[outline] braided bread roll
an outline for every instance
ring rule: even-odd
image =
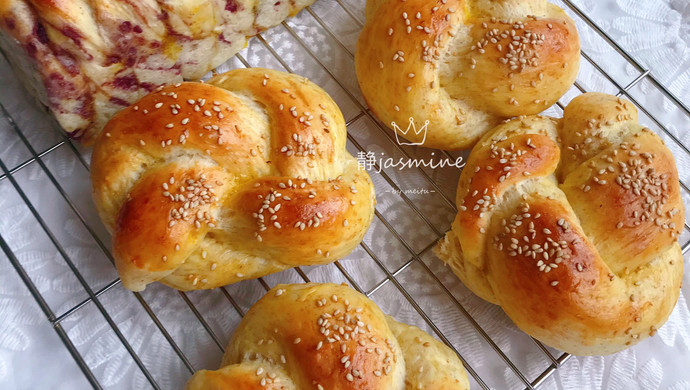
[[[375,197],[371,180],[345,148],[346,128],[342,114],[326,92],[304,78],[272,70],[255,68],[236,70],[214,77],[207,83],[184,83],[159,89],[117,115],[107,124],[93,152],[91,174],[94,200],[102,220],[114,235],[113,252],[123,285],[134,291],[143,290],[147,284],[158,281],[181,290],[208,289],[302,265],[326,264],[346,256],[361,240],[373,217]]]
[[[410,116],[418,125],[429,120],[427,131],[411,130],[401,136],[427,147],[450,150],[468,148],[501,120],[513,116],[539,113],[556,102],[573,84],[579,68],[580,46],[575,24],[562,9],[543,0],[405,0],[368,0],[366,6],[366,23],[358,41],[356,57],[356,72],[362,92],[370,108],[384,124],[391,125],[396,122],[404,132]]]
[[[655,133],[638,124],[637,111],[630,102],[606,94],[588,93],[576,98],[566,107],[562,121],[538,116],[521,117],[499,126],[484,137],[473,150],[461,175],[457,193],[458,213],[451,230],[435,249],[436,254],[449,265],[468,287],[485,300],[500,305],[520,329],[551,346],[578,355],[597,355],[617,352],[653,334],[668,318],[679,296],[683,265],[682,253],[677,240],[684,223],[684,210],[674,158],[669,150]]]
[[[386,390],[419,389],[452,390],[469,389],[469,382],[461,362],[451,349],[416,327],[400,323],[385,315],[369,298],[344,285],[310,283],[305,284],[279,285],[272,289],[249,310],[235,332],[226,350],[221,367],[218,371],[201,370],[194,375],[186,386],[186,390],[239,389],[248,390],[252,389],[315,390],[331,389]]]

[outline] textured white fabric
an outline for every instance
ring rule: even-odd
[[[390,273],[404,267],[396,277],[438,328],[490,387],[497,389],[523,389],[524,385],[457,306],[461,304],[506,356],[532,381],[551,364],[534,342],[516,328],[500,309],[472,295],[427,248],[448,228],[455,214],[437,190],[452,200],[459,171],[453,168],[424,172],[439,185],[435,189],[417,169],[384,170],[397,187],[391,186],[385,176],[371,172],[378,193],[378,210],[415,253],[421,253],[422,266],[382,221],[376,218],[361,247],[340,263],[364,291],[373,290],[387,275],[366,251],[373,252]],[[351,135],[363,149],[397,159],[406,157],[367,115],[359,116],[362,101],[354,74],[352,55],[361,25],[332,0],[319,0],[312,8],[342,43],[342,47],[307,11],[288,22],[295,34],[303,39],[328,72],[281,26],[262,35],[295,73],[303,74],[325,88],[342,108]],[[92,291],[99,291],[118,277],[98,240],[109,248],[109,236],[101,226],[91,201],[87,169],[66,143],[47,153],[42,159],[59,188],[36,161],[18,170],[14,177]],[[606,357],[570,358],[540,388],[566,390],[613,389],[690,389],[690,264],[685,256],[686,271],[680,301],[668,322],[655,336],[622,353]],[[6,257],[0,254],[0,389],[79,389],[91,387]],[[690,4],[685,0],[575,0],[573,1],[682,101],[690,103]],[[206,322],[202,325],[180,294],[162,286],[152,286],[141,295],[194,368],[217,368],[222,352],[205,327],[213,331],[222,347],[241,318],[233,303],[245,312],[265,291],[258,281],[249,281],[226,287],[233,302],[220,290],[186,294]],[[89,297],[87,293],[7,178],[0,180],[0,232],[57,317]],[[99,301],[162,389],[180,389],[191,374],[137,298],[117,284],[99,296]],[[151,386],[94,303],[88,303],[60,323],[103,387],[115,389],[143,389]],[[0,111],[0,160],[11,170],[32,157],[13,127],[17,125],[38,154],[62,140],[56,126],[14,79],[5,60],[0,58],[0,102],[8,113]],[[689,118],[646,78],[629,90],[632,97],[649,110],[682,143],[690,146]],[[624,88],[641,73],[565,6],[577,22],[585,52]],[[388,281],[371,295],[383,310],[404,321],[434,332],[394,284]],[[586,91],[619,92],[616,86],[584,59],[577,83]],[[690,184],[690,155],[646,115],[640,121],[661,134],[677,158],[681,179]],[[255,38],[241,54],[250,65],[284,69],[270,51]],[[312,281],[347,282],[336,265],[302,269]],[[303,281],[298,273],[292,270],[264,278],[267,284]],[[363,0],[341,0],[361,23],[363,16]],[[411,156],[428,159],[432,150],[405,148]],[[235,57],[218,71],[244,66]],[[396,192],[402,190],[429,223]],[[434,278],[438,278],[452,294],[452,300]],[[59,193],[65,191],[78,215]],[[580,93],[575,87],[561,103]],[[92,227],[94,236],[83,225],[81,217]],[[683,244],[690,238],[687,230],[680,239]],[[546,112],[560,116],[558,107]],[[354,144],[348,145],[353,154],[359,151]],[[412,193],[421,188],[431,193]]]

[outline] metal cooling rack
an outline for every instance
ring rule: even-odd
[[[96,232],[98,228],[80,211],[75,202],[45,163],[46,157],[61,147],[68,148],[88,171],[88,164],[78,147],[55,126],[60,141],[43,150],[37,151],[5,106],[0,105],[0,116],[4,117],[32,156],[21,163],[9,166],[0,158],[0,184],[8,181],[28,208],[50,242],[58,252],[89,297],[61,313],[54,311],[4,237],[0,233],[0,247],[32,295],[88,382],[95,388],[103,387],[63,326],[63,321],[88,304],[93,304],[98,310],[151,386],[156,389],[162,388],[124,333],[120,324],[108,312],[99,298],[120,283],[116,278],[97,290],[91,288],[81,270],[51,229],[15,176],[28,165],[37,164],[104,254],[112,262],[112,257],[107,246]],[[420,267],[450,300],[455,308],[474,328],[483,341],[489,345],[508,370],[515,375],[526,389],[536,389],[572,356],[567,353],[555,353],[537,341],[533,341],[549,363],[541,373],[531,376],[519,368],[498,345],[421,257],[426,254],[444,234],[387,173],[383,170],[380,174],[385,182],[398,192],[400,198],[437,236],[420,251],[415,251],[404,235],[377,209],[376,218],[407,251],[409,260],[391,271],[365,241],[360,246],[383,273],[385,277],[366,292],[339,261],[334,264],[351,286],[369,297],[384,286],[393,285],[406,299],[434,334],[457,353],[474,382],[473,387],[489,388],[486,376],[482,377],[474,370],[472,356],[463,356],[400,280],[398,275],[413,265]],[[646,79],[680,110],[689,119],[690,110],[656,79],[654,75],[620,46],[584,12],[569,0],[563,0],[561,5],[588,28],[593,30],[639,74],[625,86],[620,83],[583,50],[583,64],[588,63],[617,89],[617,95],[630,99],[661,131],[663,136],[683,152],[690,156],[690,150],[662,124],[656,115],[640,104],[630,92],[635,85]],[[410,158],[410,149],[398,146],[391,134],[358,99],[351,86],[328,67],[295,30],[293,21],[283,22],[282,26],[312,60],[339,86],[359,112],[347,121],[348,128],[358,120],[366,117],[374,123],[398,152]],[[193,374],[195,368],[144,297],[138,293],[132,293],[185,367]],[[345,55],[353,59],[353,51],[314,8],[308,6],[304,11],[321,30],[331,38]],[[181,297],[220,350],[224,350],[224,345],[187,293],[179,292]],[[445,192],[432,172],[418,168],[418,173],[436,192],[450,209],[456,211],[453,197]],[[276,47],[281,42],[270,42],[260,33],[256,38],[286,71],[293,71],[287,61],[278,54]],[[353,24],[361,28],[363,23],[354,7],[341,0],[318,0],[322,2],[333,1]],[[240,316],[244,316],[244,310],[225,286],[220,291]],[[358,150],[366,152],[356,137],[349,133],[348,140]],[[295,270],[303,281],[310,281],[306,273],[299,266]],[[243,66],[250,67],[249,62],[239,54],[235,57]],[[578,93],[587,92],[577,81],[574,90]],[[267,291],[270,287],[264,278],[259,278],[259,282]],[[690,246],[690,240],[681,244],[684,255]],[[681,178],[680,183],[687,196],[690,191]],[[560,101],[557,105],[561,111],[564,106]],[[686,222],[685,230],[690,233],[690,227]],[[457,157],[444,152],[449,157]]]

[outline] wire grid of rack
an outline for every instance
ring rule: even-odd
[[[49,157],[59,149],[68,149],[88,171],[87,157],[81,147],[63,135],[55,126],[59,139],[54,144],[37,150],[5,105],[0,108],[0,115],[6,119],[22,144],[30,153],[30,158],[10,166],[0,159],[0,184],[9,182],[31,213],[36,221],[86,293],[86,297],[66,310],[57,313],[37,286],[26,267],[18,258],[9,241],[0,234],[0,247],[28,289],[90,385],[102,389],[102,384],[63,325],[65,321],[88,305],[94,305],[152,388],[162,388],[156,373],[152,373],[118,321],[101,302],[101,297],[119,285],[119,279],[115,278],[95,290],[84,275],[84,266],[76,262],[46,221],[16,177],[26,167],[37,164],[106,257],[112,261],[108,246],[92,217],[85,215],[72,194],[67,191],[49,167]],[[431,222],[428,214],[407,195],[396,178],[383,170],[379,177],[395,191],[397,198],[434,232],[434,237],[419,250],[409,242],[409,237],[392,223],[387,216],[377,210],[375,218],[405,250],[407,260],[393,267],[385,263],[366,240],[360,246],[370,261],[374,263],[383,275],[382,279],[365,290],[341,261],[333,263],[348,284],[370,297],[384,287],[394,287],[420,316],[427,329],[453,349],[463,361],[475,387],[490,388],[491,380],[474,369],[472,356],[466,356],[459,352],[457,343],[452,342],[414,295],[415,286],[408,285],[399,277],[404,271],[414,266],[424,272],[448,299],[452,307],[472,326],[484,343],[488,344],[499,361],[517,378],[520,386],[529,389],[537,388],[572,356],[546,347],[536,340],[531,340],[545,357],[547,365],[535,375],[530,375],[504,351],[485,328],[474,319],[471,308],[459,300],[429,263],[422,259],[442,236],[444,232]],[[690,155],[688,147],[669,131],[656,116],[639,103],[629,91],[643,80],[647,80],[690,119],[690,110],[672,94],[646,69],[621,47],[584,12],[569,0],[564,0],[562,4],[582,25],[594,31],[639,73],[625,85],[611,75],[583,49],[583,64],[589,64],[616,89],[617,94],[631,100],[663,133],[664,138],[684,153]],[[409,158],[418,151],[397,145],[389,130],[378,121],[367,108],[350,80],[345,80],[330,67],[297,30],[296,20],[281,23],[290,38],[299,44],[302,54],[316,63],[332,82],[339,86],[345,99],[355,108],[355,114],[346,118],[348,129],[359,120],[367,118],[398,153]],[[198,369],[166,327],[143,294],[133,293],[136,299],[184,367],[191,373]],[[351,62],[353,55],[352,42],[344,42],[338,30],[325,21],[323,8],[320,12],[317,5],[304,9],[302,16],[311,20],[318,29],[332,40]],[[195,306],[193,294],[180,292],[179,295],[222,353],[224,346],[221,336],[210,326],[204,312]],[[433,172],[418,168],[417,173],[439,196],[448,209],[456,211],[453,195]],[[294,72],[293,66],[275,48],[282,44],[266,38],[269,33],[263,33],[255,38],[284,71]],[[337,11],[342,11],[357,30],[362,26],[361,9],[343,0],[330,0]],[[228,287],[217,289],[241,317],[247,308],[238,303]],[[357,136],[350,132],[348,139],[353,152],[366,151]],[[688,235],[690,228],[686,223],[681,243],[684,255],[690,246]],[[308,273],[298,266],[294,270],[302,281],[311,281]],[[250,67],[250,63],[241,53],[233,61],[241,66]],[[265,277],[257,280],[267,291],[271,285]],[[574,88],[575,93],[587,92],[578,81]],[[690,191],[681,178],[681,185],[687,196]],[[444,152],[446,156],[454,158],[462,154]],[[558,103],[561,111],[564,104]]]

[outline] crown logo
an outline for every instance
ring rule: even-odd
[[[423,145],[426,139],[427,133],[427,127],[430,121],[429,120],[425,120],[424,124],[421,128],[417,129],[413,117],[409,117],[409,124],[406,130],[403,131],[396,123],[395,121],[390,122],[395,134],[396,142],[400,145],[408,145],[412,146]],[[401,139],[400,134],[404,137],[410,132],[411,129],[414,133],[414,134],[418,136],[423,133],[421,141],[417,142],[406,142],[405,140]]]

